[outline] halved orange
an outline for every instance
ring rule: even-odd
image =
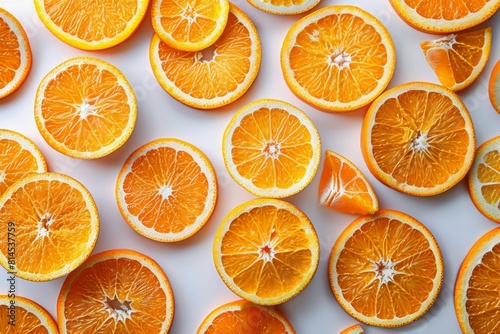
[[[488,88],[489,97],[492,105],[499,114],[500,112],[500,59],[499,59],[493,68],[491,73],[490,76]]]
[[[146,334],[155,333],[168,333],[174,317],[174,296],[168,277],[158,263],[150,257],[137,251],[126,249],[115,249],[104,251],[93,255],[66,278],[61,288],[57,302],[57,315],[60,334],[128,333]]]
[[[218,307],[209,313],[200,325],[196,334],[236,333],[273,334],[295,334],[295,330],[285,316],[274,307],[257,305],[245,300],[239,300],[227,303]]]
[[[339,334],[363,334],[365,333],[361,325],[359,324],[355,324],[341,331]]]
[[[19,88],[25,80],[28,75],[31,68],[32,60],[31,50],[28,37],[19,20],[10,13],[2,8],[0,8],[0,44],[2,48],[0,56],[0,99],[1,99],[11,94]]]
[[[32,173],[15,182],[0,197],[0,221],[5,228],[0,229],[0,265],[10,271],[15,271],[17,276],[32,281],[49,281],[66,275],[83,263],[93,250],[99,234],[99,215],[93,197],[83,184],[71,177],[60,173],[48,172],[44,173]]]
[[[146,237],[157,241],[170,242],[183,240],[191,236],[204,226],[210,217],[215,207],[217,199],[217,179],[211,163],[205,154],[199,149],[190,143],[174,138],[161,138],[150,142],[136,149],[128,158],[121,168],[116,183],[116,198],[120,212],[129,225],[137,232]]]
[[[482,72],[489,58],[491,48],[492,36],[492,32],[490,27],[473,31],[460,32],[436,39],[424,41],[420,45],[426,57],[427,61],[434,71],[442,85],[454,91],[459,91],[469,86],[477,79]]]
[[[154,34],[151,41],[149,54],[153,73],[164,90],[177,100],[189,106],[201,109],[214,109],[228,104],[238,99],[248,90],[254,81],[259,71],[261,59],[261,45],[259,36],[251,19],[237,6],[230,4],[227,24],[221,36],[210,48],[195,52],[181,51],[168,46],[158,35]]]
[[[373,102],[364,117],[361,132],[361,149],[368,168],[377,179],[389,187],[404,193],[419,196],[429,196],[441,193],[451,188],[464,178],[473,162],[475,150],[475,135],[474,124],[466,107],[458,95],[441,85],[423,82],[409,82],[389,89]]]
[[[320,3],[320,0],[297,0],[293,1],[285,0],[247,0],[251,5],[260,10],[268,13],[280,15],[293,15],[303,13],[308,11]]]
[[[306,102],[319,109],[332,112],[348,111],[360,108],[370,103],[386,88],[392,77],[396,62],[396,52],[390,33],[375,16],[356,6],[340,5],[321,8],[296,21],[288,31],[281,49],[281,67],[286,82],[294,94]]]
[[[233,179],[240,185],[252,194],[263,197],[281,198],[293,195],[306,187],[316,174],[321,159],[321,140],[317,129],[312,121],[303,111],[288,103],[280,100],[266,99],[261,99],[248,104],[234,114],[223,135],[222,151],[226,168]]]
[[[229,289],[242,298],[259,305],[276,305],[289,300],[298,294],[309,284],[317,269],[319,260],[319,241],[314,227],[306,215],[296,206],[282,200],[272,199],[254,199],[239,205],[231,210],[225,217],[217,229],[213,245],[213,258],[217,272]]]
[[[113,65],[98,58],[83,56],[79,56],[67,60],[52,69],[41,81],[36,92],[35,107],[35,120],[40,133],[50,146],[61,153],[71,157],[85,159],[94,159],[107,155],[121,147],[128,139],[134,129],[137,115],[137,101],[132,87],[121,71]]]
[[[435,301],[443,283],[444,268],[442,255],[439,246],[431,232],[421,223],[407,214],[393,210],[380,210],[376,214],[361,216],[355,220],[340,234],[331,251],[328,267],[329,280],[334,296],[345,311],[358,320],[366,324],[383,327],[397,327],[405,325],[423,316]]]
[[[321,205],[344,212],[360,214],[375,213],[378,209],[378,199],[374,190],[365,175],[361,172],[357,166],[345,157],[331,150],[326,150],[325,154],[325,158],[318,188],[318,200]]]
[[[0,295],[0,332],[3,334],[19,334],[23,333],[42,334],[59,334],[56,322],[50,313],[42,306],[36,302],[23,296],[15,295],[10,296],[8,295]]]

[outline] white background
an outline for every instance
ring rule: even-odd
[[[262,42],[262,61],[259,75],[250,90],[236,102],[219,110],[205,111],[190,108],[176,101],[161,88],[152,74],[148,56],[148,48],[152,33],[149,12],[138,31],[127,41],[109,50],[88,52],[79,50],[65,44],[52,35],[43,25],[36,14],[32,0],[0,0],[0,7],[8,10],[20,20],[29,36],[33,57],[32,69],[23,86],[14,94],[0,101],[0,127],[17,131],[29,137],[40,147],[46,158],[50,170],[69,174],[82,182],[94,196],[100,213],[101,229],[94,253],[113,248],[128,248],[140,251],[154,258],[168,275],[175,295],[175,314],[171,333],[193,333],[209,311],[224,303],[238,299],[224,284],[214,268],[211,251],[213,237],[218,224],[231,208],[253,197],[232,180],[224,167],[221,150],[222,133],[232,115],[247,103],[263,97],[286,100],[304,110],[318,127],[322,140],[323,150],[330,149],[344,155],[356,164],[370,180],[378,196],[381,208],[400,210],[418,219],[432,231],[441,247],[445,264],[445,280],[440,296],[427,314],[412,324],[396,329],[385,329],[363,325],[368,334],[387,333],[459,333],[453,302],[454,281],[461,262],[470,247],[484,233],[498,226],[481,215],[471,203],[464,180],[442,195],[422,198],[402,194],[379,183],[368,171],[361,154],[359,142],[361,122],[366,109],[342,114],[324,113],[300,101],[287,87],[282,75],[279,62],[281,44],[288,28],[302,15],[287,17],[264,13],[252,7],[244,0],[232,1],[254,20]],[[219,184],[219,196],[217,206],[211,218],[202,230],[188,240],[172,244],[163,244],[141,237],[125,223],[118,210],[114,194],[115,182],[119,169],[130,153],[141,145],[161,137],[176,137],[194,144],[207,154],[215,168]],[[33,118],[33,106],[36,88],[44,75],[62,61],[78,55],[89,55],[104,59],[120,68],[133,86],[137,96],[139,110],[135,130],[125,145],[111,155],[95,160],[85,161],[66,157],[49,147],[38,132]],[[310,185],[300,193],[287,199],[298,206],[309,216],[317,231],[321,246],[321,258],[316,274],[308,287],[296,297],[278,307],[288,318],[298,333],[337,333],[344,328],[357,322],[343,311],[331,293],[327,277],[327,266],[330,250],[339,233],[357,217],[318,206],[317,189],[322,166]],[[414,30],[400,19],[386,0],[368,0],[344,1],[324,0],[317,8],[329,5],[351,4],[360,6],[380,19],[392,35],[397,53],[396,71],[389,87],[410,81],[439,82],[425,60],[419,42],[437,37]],[[459,93],[471,113],[476,129],[477,145],[500,133],[500,118],[489,102],[486,85],[494,64],[500,57],[500,12],[493,17],[482,26],[493,26],[493,44],[489,62],[482,74],[471,87]],[[64,277],[50,282],[38,283],[17,279],[17,293],[37,301],[56,318],[56,301]],[[6,279],[0,274],[0,293],[7,290]]]

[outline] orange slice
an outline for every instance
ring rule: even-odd
[[[288,31],[281,49],[281,67],[286,82],[294,94],[311,105],[325,111],[338,112],[354,110],[368,104],[380,94],[390,82],[395,68],[396,54],[392,39],[387,30],[377,18],[364,10],[355,6],[328,6],[315,11],[295,22]]]
[[[397,14],[408,24],[414,28],[425,32],[434,33],[449,33],[467,29],[476,26],[490,18],[500,7],[500,0],[473,0],[448,2],[439,0],[413,1],[411,0],[389,0]]]
[[[334,296],[345,311],[358,320],[366,324],[383,327],[397,327],[405,325],[421,317],[434,303],[443,283],[444,268],[441,252],[437,243],[431,232],[420,222],[406,214],[392,210],[380,210],[377,214],[361,216],[355,220],[340,234],[331,251],[328,269],[330,283]]]
[[[208,47],[213,44],[220,36],[223,32],[228,20],[229,8],[229,0],[208,0],[202,1],[184,0],[180,1],[156,0],[152,0],[151,10],[153,28],[160,39],[172,48],[185,51],[199,51]]]
[[[363,334],[365,333],[361,325],[360,324],[356,324],[354,325],[349,327],[341,331],[339,334]]]
[[[60,334],[128,333],[168,333],[174,317],[174,295],[168,278],[160,266],[152,258],[136,251],[124,249],[117,249],[104,251],[93,255],[83,264],[66,278],[61,288],[57,302],[57,314]]]
[[[234,114],[223,135],[223,142],[222,147],[225,166],[233,179],[249,192],[257,196],[279,198],[290,196],[302,190],[311,182],[317,171],[321,156],[321,143],[318,131],[309,117],[302,111],[296,107],[284,101],[268,99],[261,99],[247,105]]]
[[[116,198],[120,212],[129,225],[138,233],[148,238],[159,241],[168,242],[183,240],[191,236],[204,226],[210,217],[215,207],[217,199],[217,182],[214,170],[208,158],[200,149],[189,143],[173,138],[165,138],[152,141],[140,147],[131,154],[120,170],[116,183]]]
[[[40,305],[34,301],[22,296],[16,295],[11,298],[7,295],[0,295],[0,332],[4,334],[32,333],[35,334],[59,334],[57,324],[54,319],[48,311]]]
[[[295,330],[285,316],[274,307],[264,306],[257,305],[245,300],[239,300],[222,305],[211,311],[203,321],[197,330],[197,334],[205,334],[228,333],[229,328],[231,333],[279,334],[295,334]]]
[[[25,80],[28,75],[31,68],[32,60],[31,50],[28,38],[24,29],[19,21],[14,16],[4,9],[0,8],[0,44],[2,47],[0,58],[0,99],[1,99],[11,94],[19,88]]]
[[[59,173],[48,172],[29,174],[10,186],[0,198],[0,220],[7,227],[0,230],[0,265],[10,271],[15,271],[17,276],[32,281],[49,281],[66,275],[80,265],[91,253],[97,240],[99,232],[99,216],[93,197],[83,184],[69,176]]]
[[[280,15],[293,15],[303,13],[308,11],[320,3],[320,0],[298,0],[294,1],[280,0],[247,0],[251,5],[260,10],[268,13]]]
[[[47,165],[44,156],[36,144],[29,138],[15,131],[4,129],[0,129],[0,196],[4,193],[9,186],[29,173],[38,172],[47,172]]]
[[[385,92],[372,103],[364,118],[361,131],[361,147],[364,159],[370,172],[381,182],[394,189],[404,193],[419,196],[429,196],[438,194],[448,190],[464,178],[473,162],[475,150],[475,134],[473,122],[465,105],[457,95],[443,86],[424,82],[411,82],[394,87]]]
[[[499,114],[500,112],[500,58],[495,65],[490,75],[489,83],[488,88],[489,97],[492,105]]]
[[[217,229],[213,245],[213,256],[216,270],[229,289],[242,298],[259,305],[276,305],[291,299],[298,294],[309,284],[317,269],[319,260],[319,244],[318,237],[314,228],[307,216],[297,207],[285,201],[273,199],[254,199],[237,206],[227,214]]]
[[[35,9],[41,21],[52,34],[68,45],[85,50],[103,50],[117,45],[129,39],[140,25],[144,18],[149,4],[149,0],[130,0],[126,1],[118,0],[95,1],[91,0],[67,0],[63,2],[56,0],[35,0]]]
[[[353,214],[362,214],[373,213],[378,210],[378,199],[371,185],[368,180],[358,167],[345,157],[333,151],[326,150],[318,191],[319,204],[337,210]]]
[[[37,89],[35,103],[35,120],[40,133],[50,146],[61,153],[71,157],[85,159],[94,159],[107,155],[121,147],[128,139],[134,129],[137,115],[137,103],[134,91],[122,72],[114,66],[102,60],[91,57],[79,56],[65,61],[54,68],[43,78]]]
[[[179,101],[189,106],[201,109],[214,109],[228,104],[238,99],[248,90],[254,81],[259,71],[261,59],[261,45],[259,36],[252,21],[244,12],[231,3],[227,23],[221,36],[210,48],[195,52],[180,51],[168,46],[154,33],[150,46],[150,60],[153,72],[156,78],[165,91]]]
[[[425,41],[420,44],[427,61],[434,71],[442,85],[454,91],[462,90],[472,84],[479,76],[482,72],[490,55],[492,36],[491,28],[486,28],[480,30],[456,33],[437,39]]]

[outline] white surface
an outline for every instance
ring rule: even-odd
[[[367,175],[378,195],[381,207],[400,210],[418,219],[432,231],[441,247],[445,263],[445,283],[437,301],[425,316],[411,325],[393,330],[364,326],[368,334],[387,333],[460,333],[453,306],[454,279],[461,262],[469,248],[482,234],[498,226],[481,215],[472,204],[464,181],[445,193],[434,197],[420,198],[402,194],[388,188],[374,179],[367,169],[361,154],[359,140],[363,110],[342,114],[330,114],[319,111],[297,99],[285,84],[279,64],[280,47],[287,30],[299,16],[283,17],[261,12],[242,0],[233,1],[254,20],[262,41],[262,61],[260,73],[250,90],[238,101],[217,111],[201,111],[183,105],[172,98],[156,82],[149,65],[148,48],[152,30],[149,15],[132,38],[111,50],[87,52],[70,47],[53,36],[42,24],[36,14],[32,0],[0,0],[0,7],[7,9],[21,21],[29,37],[33,56],[33,65],[27,80],[17,92],[0,102],[0,127],[20,131],[38,144],[47,159],[50,170],[69,174],[84,183],[96,199],[101,219],[101,232],[94,252],[115,248],[131,248],[142,252],[157,260],[169,277],[176,299],[174,320],[171,333],[194,333],[202,320],[215,307],[238,298],[224,284],[217,274],[213,264],[211,252],[212,242],[217,225],[231,208],[253,197],[234,182],[225,170],[221,153],[221,139],[224,128],[235,111],[252,101],[265,97],[283,99],[307,112],[319,129],[324,149],[331,149],[349,158]],[[37,130],[33,116],[33,103],[37,85],[47,72],[62,61],[77,55],[89,55],[107,60],[122,70],[135,89],[140,107],[136,127],[128,142],[119,150],[104,158],[89,161],[77,160],[61,155],[47,145]],[[131,152],[141,145],[159,137],[176,137],[192,143],[204,151],[213,163],[219,181],[219,200],[213,216],[202,230],[188,240],[173,244],[163,244],[141,237],[125,223],[118,210],[114,194],[115,181],[120,167]],[[321,256],[318,271],[310,284],[299,296],[277,307],[288,317],[298,333],[337,333],[344,328],[357,322],[342,310],[331,293],[327,277],[327,260],[332,246],[339,233],[357,216],[339,213],[317,205],[318,173],[310,185],[300,193],[287,199],[302,209],[315,225],[321,244]],[[342,1],[324,0],[316,9],[327,5],[354,4],[368,10],[383,22],[393,37],[397,52],[397,67],[390,86],[414,80],[438,82],[424,58],[419,43],[434,36],[419,32],[405,24],[395,13],[387,0],[362,0]],[[487,93],[487,83],[491,69],[500,56],[500,12],[484,24],[493,27],[493,46],[489,62],[481,77],[468,89],[460,93],[474,120],[478,144],[500,133],[500,117],[490,104]],[[45,283],[34,283],[17,279],[17,293],[37,301],[55,317],[57,296],[64,278]],[[0,292],[6,290],[6,273],[0,275]]]

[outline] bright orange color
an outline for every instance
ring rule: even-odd
[[[491,48],[492,36],[492,31],[490,27],[479,30],[455,33],[438,39],[425,41],[420,44],[427,61],[434,71],[442,85],[454,91],[462,90],[472,84],[479,76],[482,72],[489,58]]]
[[[360,324],[356,324],[354,325],[349,327],[341,331],[339,334],[363,334],[365,333],[361,325]]]
[[[19,334],[23,333],[38,334],[59,334],[56,322],[48,311],[40,305],[34,301],[22,296],[15,295],[15,298],[11,298],[7,295],[0,295],[0,333],[5,334]],[[12,307],[11,301],[15,302],[13,311],[8,307]],[[13,317],[9,317],[11,314]]]
[[[441,252],[437,243],[431,232],[421,223],[407,214],[393,210],[380,210],[376,214],[361,216],[355,220],[340,234],[331,251],[328,268],[330,284],[335,297],[344,310],[358,320],[366,324],[383,327],[397,327],[405,325],[423,316],[435,301],[443,283],[444,268]]]
[[[310,10],[320,3],[320,0],[296,0],[292,1],[286,0],[247,0],[251,5],[260,10],[269,13],[279,15],[294,15],[306,12]]]
[[[500,59],[499,59],[493,68],[491,74],[490,73],[489,86],[488,91],[490,100],[492,105],[499,114],[500,112]]]
[[[299,208],[285,201],[273,199],[255,199],[246,202],[232,209],[225,217],[217,229],[213,245],[213,258],[217,272],[229,289],[242,298],[259,305],[274,305],[282,303],[292,298],[298,294],[309,284],[317,269],[319,260],[319,240],[313,226],[308,218]]]
[[[174,316],[174,295],[167,276],[161,267],[150,257],[136,251],[125,249],[116,249],[101,252],[92,256],[66,278],[61,288],[57,302],[57,315],[60,334],[92,334],[96,333],[119,334],[129,333],[146,334],[154,333],[165,334],[169,332]]]
[[[440,85],[422,82],[411,82],[391,88],[374,101],[365,115],[361,131],[361,147],[364,159],[371,173],[380,181],[392,188],[404,193],[419,196],[429,196],[441,193],[451,188],[464,178],[473,162],[475,147],[475,132],[473,123],[467,108],[458,96],[450,90]]]
[[[290,323],[283,314],[273,307],[257,305],[245,300],[239,300],[222,305],[211,311],[203,321],[197,330],[197,334],[205,334],[228,333],[229,328],[231,333],[273,334],[295,334],[295,331]]]
[[[333,151],[326,150],[318,191],[318,200],[321,205],[337,210],[353,214],[360,214],[375,213],[378,209],[378,199],[371,185],[365,175],[360,171],[358,167],[345,157]]]
[[[9,271],[9,248],[8,244],[9,232],[15,232],[15,270],[18,277],[33,281],[49,281],[66,275],[79,266],[91,253],[97,240],[99,232],[99,216],[93,197],[83,184],[69,176],[59,173],[48,172],[29,174],[9,187],[0,198],[0,222],[5,225],[0,230],[0,265]]]

